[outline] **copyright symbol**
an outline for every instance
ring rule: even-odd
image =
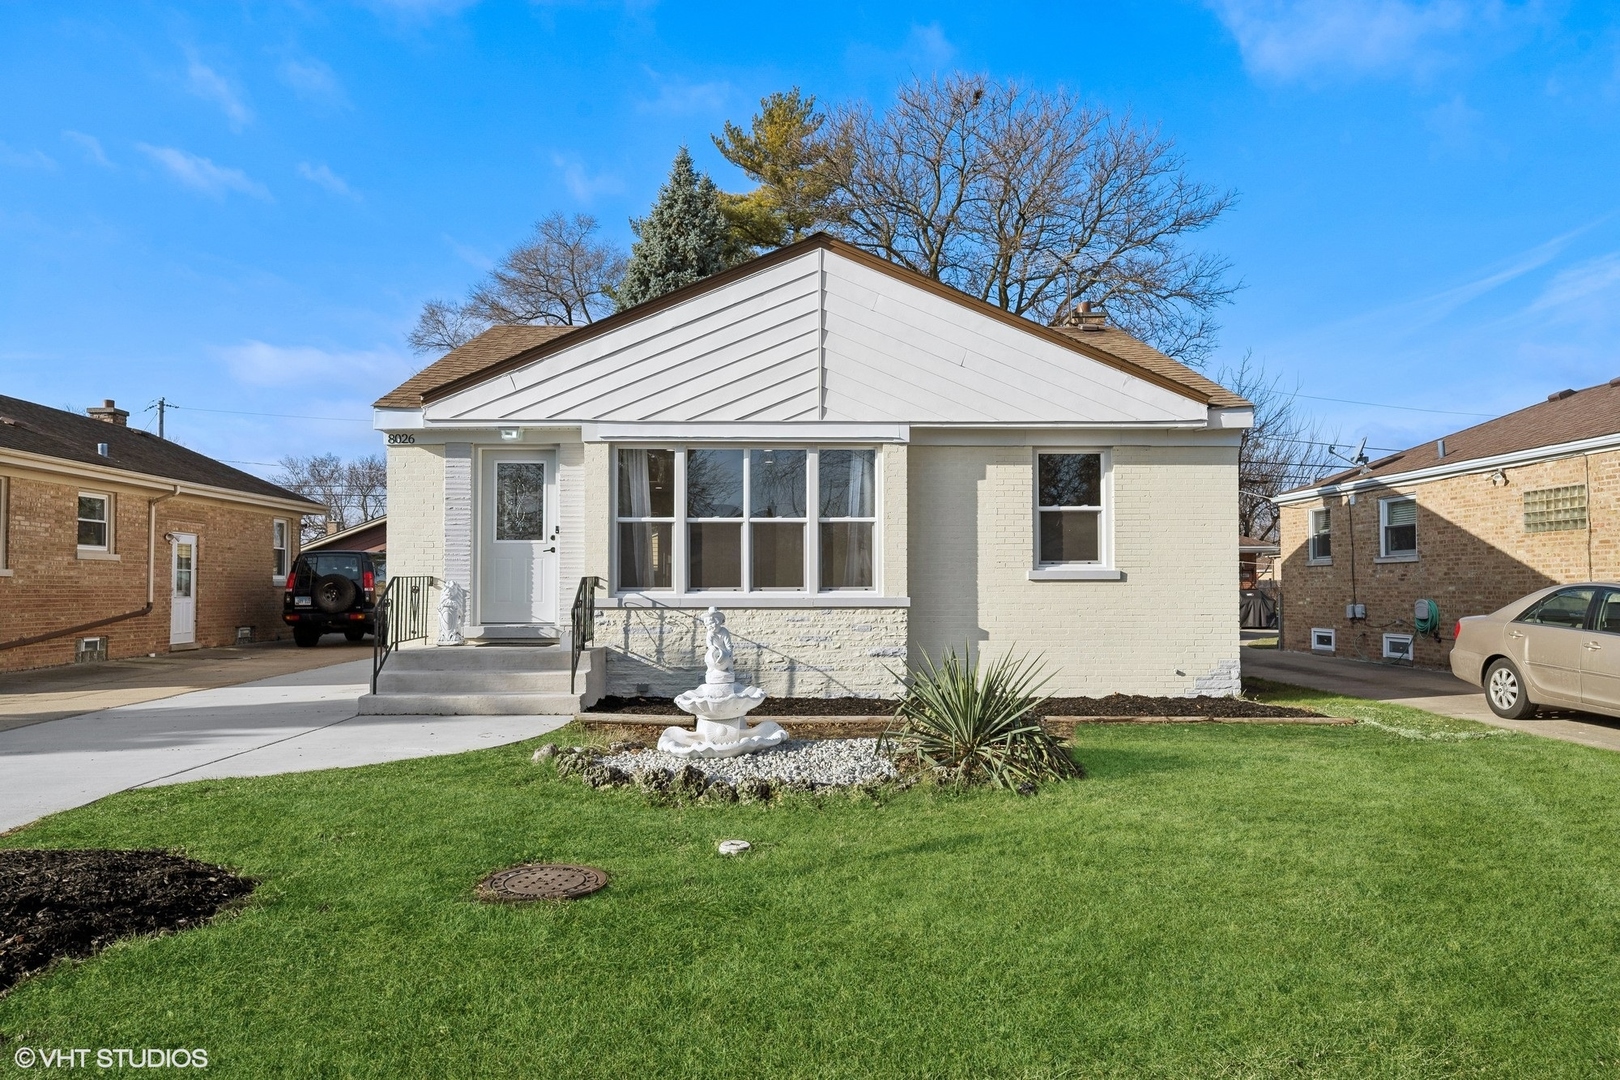
[[[14,1054],[14,1064],[19,1068],[30,1068],[34,1066],[36,1059],[36,1051],[30,1047],[24,1046],[18,1048]]]

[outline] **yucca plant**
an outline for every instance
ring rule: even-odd
[[[989,782],[1009,789],[1083,775],[1081,769],[1045,728],[1034,710],[1047,699],[1036,695],[1049,678],[1041,675],[1039,661],[1007,655],[983,668],[969,648],[963,658],[952,647],[937,666],[925,655],[922,666],[913,669],[907,694],[896,711],[894,723],[882,743],[899,757],[910,757],[945,779],[969,784]]]

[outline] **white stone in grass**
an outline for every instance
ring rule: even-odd
[[[723,855],[736,855],[750,849],[751,845],[748,841],[735,839],[721,841],[718,845],[718,852]]]

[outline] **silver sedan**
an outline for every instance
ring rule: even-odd
[[[1518,719],[1532,715],[1538,706],[1570,708],[1620,717],[1620,583],[1587,583],[1546,588],[1522,598],[1489,615],[1466,617],[1457,622],[1450,662],[1454,676],[1484,689],[1488,706],[1500,717]]]

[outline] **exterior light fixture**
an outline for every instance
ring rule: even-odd
[[[514,427],[503,427],[499,429],[499,436],[502,441],[518,441],[521,437],[521,429]]]

